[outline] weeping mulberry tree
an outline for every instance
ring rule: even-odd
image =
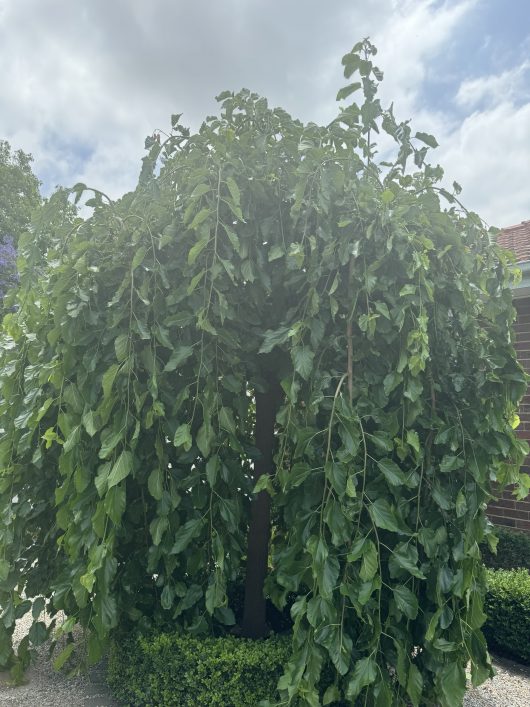
[[[115,628],[177,625],[196,635],[229,630],[250,638],[267,635],[265,595],[280,609],[290,602],[293,625],[292,657],[278,686],[282,704],[358,703],[377,705],[461,704],[468,661],[475,685],[492,673],[481,628],[484,579],[478,543],[492,539],[484,511],[494,484],[518,483],[523,446],[514,435],[515,408],[526,384],[512,347],[511,261],[478,219],[441,185],[443,171],[425,160],[436,139],[397,121],[376,97],[382,74],[372,61],[376,49],[365,40],[343,58],[345,76],[353,81],[338,93],[343,106],[330,125],[303,124],[249,91],[219,95],[220,116],[208,118],[194,135],[173,116],[170,136],[150,138],[137,189],[115,203],[94,190],[92,217],[21,240],[19,308],[4,318],[1,367],[0,442],[0,660],[15,662],[10,645],[15,619],[32,610],[35,623],[18,651],[18,666],[49,633],[40,613],[65,611],[58,634],[70,633],[77,623],[86,629],[88,660],[97,662]],[[237,627],[229,588],[245,583],[244,607]],[[382,131],[396,146],[378,163],[375,139]],[[72,648],[69,644],[56,662],[65,662]],[[322,695],[321,673],[331,676]],[[349,102],[356,91],[365,96],[360,103]]]

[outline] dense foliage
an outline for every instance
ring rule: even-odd
[[[494,484],[518,483],[524,444],[514,436],[515,407],[527,384],[512,349],[511,262],[476,215],[469,213],[440,184],[444,171],[424,161],[436,139],[397,121],[376,97],[382,74],[372,61],[375,50],[366,40],[344,57],[345,76],[357,79],[339,92],[340,101],[361,89],[365,102],[347,104],[328,126],[305,125],[247,90],[219,95],[220,116],[208,117],[195,135],[173,118],[173,131],[165,141],[151,138],[137,189],[114,204],[95,191],[93,217],[72,227],[59,224],[21,240],[19,308],[5,318],[1,366],[0,441],[0,662],[13,661],[8,644],[16,617],[31,609],[36,622],[19,652],[19,661],[48,634],[39,613],[65,611],[64,634],[78,622],[87,629],[88,660],[98,661],[114,628],[126,623],[141,629],[176,624],[194,636],[222,630],[235,622],[226,587],[244,575],[249,512],[270,493],[273,524],[267,594],[280,608],[294,593],[292,655],[278,686],[284,703],[318,706],[321,669],[331,659],[336,677],[326,699],[377,705],[460,704],[465,690],[465,668],[469,660],[475,685],[491,674],[482,632],[484,581],[479,545],[490,532],[484,510]],[[263,473],[253,494],[255,468],[262,462],[255,441],[255,401],[279,389],[273,475]],[[382,131],[397,144],[395,155],[377,163],[374,139]]]
[[[487,615],[487,620],[484,626],[484,631],[489,646],[525,663],[530,663],[530,573],[525,568],[516,570],[489,570],[487,575],[488,583],[488,589],[485,602],[485,611]]]
[[[498,541],[495,549],[491,549],[485,544],[481,547],[481,551],[484,563],[488,567],[494,569],[508,569],[524,568],[530,571],[530,534],[513,530],[507,528],[497,527],[495,531]]]
[[[277,682],[290,655],[290,641],[288,635],[255,641],[228,636],[221,638],[196,638],[172,633],[121,640],[113,644],[109,661],[108,678],[113,694],[122,704],[138,707],[147,705],[188,707],[256,707],[261,700],[274,697]]]

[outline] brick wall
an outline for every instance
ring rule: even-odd
[[[488,508],[488,514],[491,520],[496,524],[522,530],[530,533],[530,496],[524,501],[516,501],[510,490],[506,489],[498,500],[491,503]],[[526,372],[530,374],[530,297],[515,301],[517,312],[517,318],[515,326],[516,340],[516,349],[519,360]],[[530,442],[530,387],[522,400],[519,411],[521,423],[518,429],[518,436]],[[530,474],[530,454],[526,459],[522,469]]]

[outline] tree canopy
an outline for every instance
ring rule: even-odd
[[[9,646],[15,618],[32,609],[35,623],[19,652],[19,662],[49,634],[39,612],[66,612],[60,632],[69,633],[77,622],[87,629],[88,660],[98,661],[112,632],[120,625],[139,628],[177,624],[193,634],[230,631],[236,620],[228,596],[245,574],[249,525],[260,498],[270,499],[272,532],[265,592],[278,607],[292,602],[293,654],[279,686],[283,704],[318,705],[361,698],[369,705],[461,704],[468,660],[476,685],[492,674],[481,627],[484,574],[478,543],[493,538],[484,512],[494,484],[520,483],[519,466],[526,448],[514,433],[516,405],[527,384],[512,347],[511,261],[479,218],[461,206],[456,182],[451,192],[442,186],[443,170],[425,161],[435,138],[395,119],[392,109],[383,109],[376,94],[383,73],[372,63],[376,48],[364,40],[343,58],[345,76],[355,80],[337,94],[343,105],[330,125],[305,124],[248,90],[219,95],[220,115],[207,117],[197,133],[190,132],[175,114],[167,139],[150,138],[137,189],[114,203],[94,190],[92,216],[21,237],[19,308],[4,318],[1,361],[0,444],[0,662],[14,661]],[[260,405],[267,396],[274,412],[268,444],[259,439]],[[375,139],[381,131],[395,142],[395,153],[378,162]],[[335,676],[323,697],[319,686],[323,669]],[[88,188],[80,183],[72,190],[79,198]],[[348,102],[360,90],[363,102]]]

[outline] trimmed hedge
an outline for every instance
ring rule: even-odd
[[[219,638],[198,638],[176,633],[164,633],[151,636],[140,636],[114,642],[110,654],[107,679],[114,697],[123,704],[134,707],[256,707],[261,700],[273,698],[276,692],[276,685],[291,654],[291,635],[276,636],[258,641],[227,636]]]
[[[525,568],[530,571],[530,534],[528,534],[508,529],[498,527],[494,529],[498,539],[497,551],[495,555],[485,544],[482,548],[482,557],[485,565],[490,568],[495,569],[506,569]]]
[[[525,568],[516,570],[488,570],[488,591],[486,597],[484,610],[487,616],[487,620],[483,628],[489,647],[498,650],[526,663],[530,663],[530,573]]]

